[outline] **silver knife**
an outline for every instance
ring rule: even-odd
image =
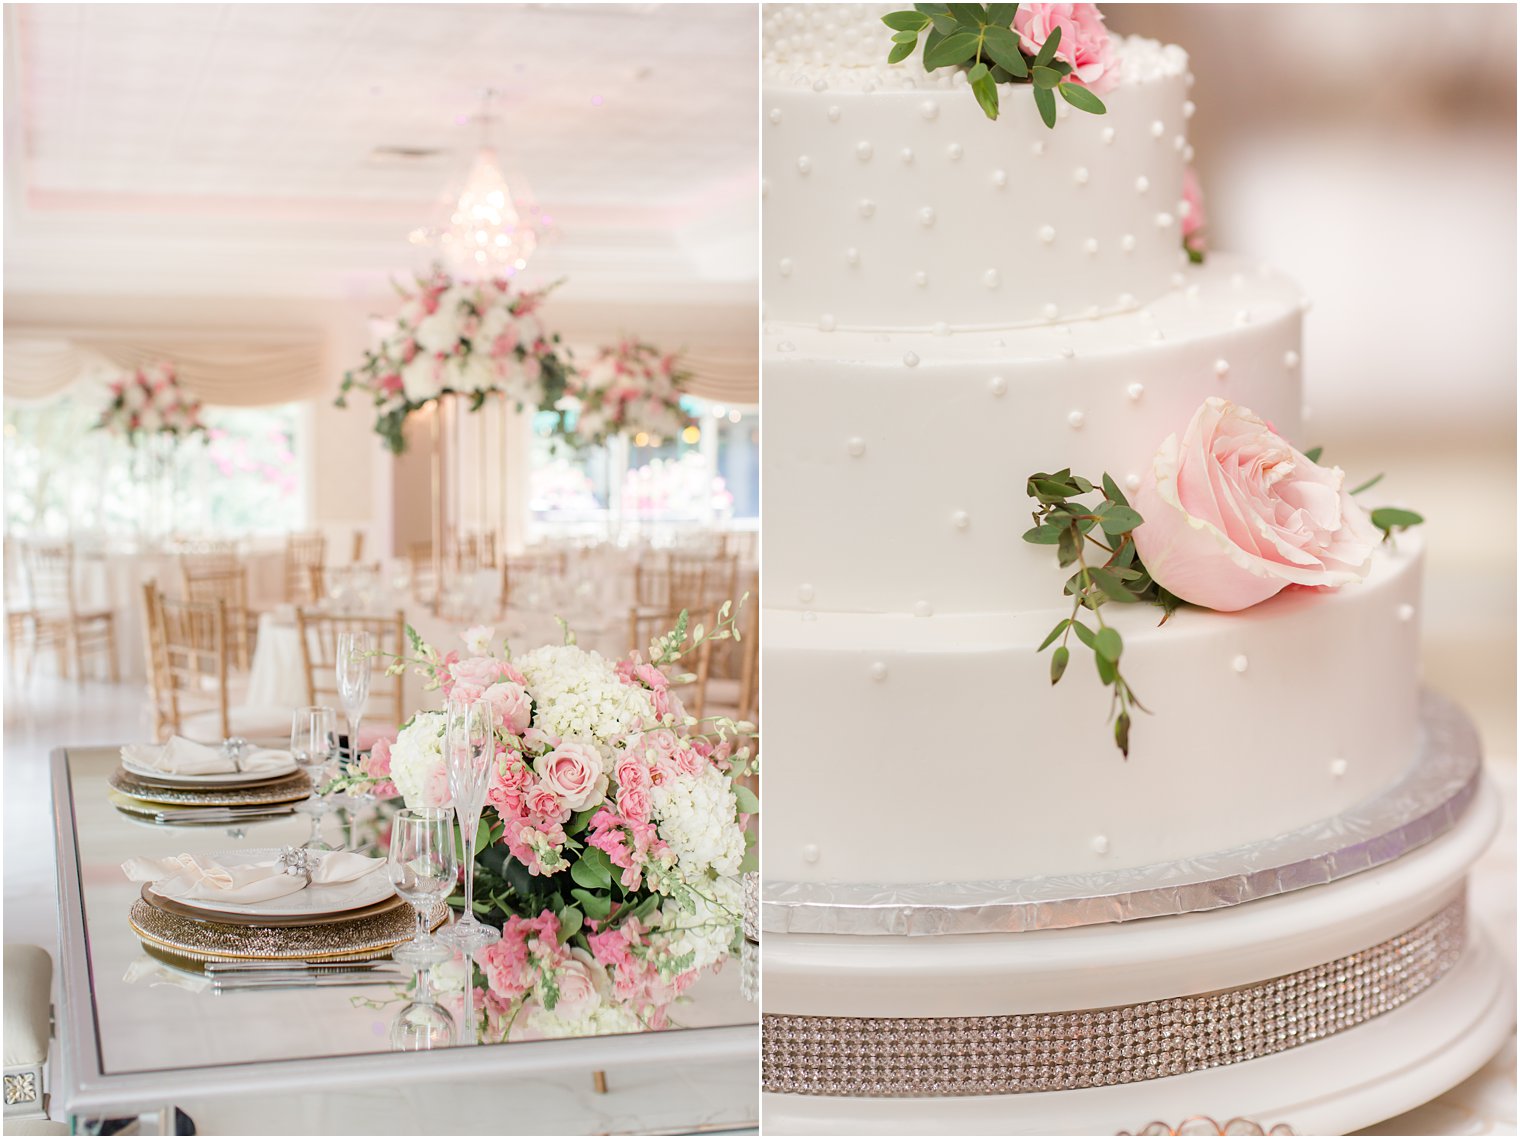
[[[399,977],[361,973],[353,976],[337,975],[294,977],[242,977],[213,980],[212,992],[217,995],[228,992],[243,991],[264,991],[331,987],[382,986],[396,987],[401,983]]]
[[[241,821],[288,816],[294,813],[294,807],[223,808],[202,808],[156,812],[154,816],[156,822],[162,823],[176,821]]]

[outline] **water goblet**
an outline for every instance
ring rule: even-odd
[[[369,692],[372,667],[372,638],[367,630],[351,630],[338,633],[336,648],[336,673],[340,698],[348,722],[349,755],[351,761],[357,762],[359,757],[359,728]]]
[[[415,981],[413,998],[399,1010],[390,1025],[390,1042],[393,1051],[425,1051],[454,1044],[456,1035],[454,1018],[433,996],[430,987],[430,970],[419,965],[414,969]]]
[[[496,719],[493,706],[484,699],[472,701],[450,700],[445,710],[444,753],[451,795],[460,829],[464,856],[464,907],[460,917],[440,936],[440,940],[468,954],[500,940],[500,931],[476,919],[473,909],[474,859],[477,835],[489,777],[496,755]]]
[[[313,785],[313,795],[301,803],[300,810],[311,817],[311,829],[305,847],[316,850],[331,849],[321,837],[321,824],[327,808],[319,790],[327,769],[336,752],[335,715],[333,709],[323,706],[298,708],[293,714],[291,737],[291,753],[298,767],[308,775]]]
[[[390,878],[398,893],[414,907],[417,920],[416,937],[392,949],[392,959],[416,967],[429,966],[452,958],[452,951],[433,937],[429,929],[429,917],[437,902],[451,894],[457,879],[457,864],[453,839],[453,814],[448,808],[420,808],[399,811],[393,820],[387,868]]]

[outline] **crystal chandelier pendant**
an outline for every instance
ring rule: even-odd
[[[450,224],[441,237],[441,243],[457,269],[510,277],[523,270],[537,246],[537,233],[529,219],[519,212],[493,149],[487,146],[479,152],[450,218]]]

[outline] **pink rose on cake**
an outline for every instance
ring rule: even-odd
[[[1035,55],[1056,28],[1062,33],[1054,57],[1071,65],[1073,78],[1100,95],[1111,91],[1118,83],[1118,63],[1114,56],[1111,39],[1097,5],[1084,3],[1060,4],[1034,3],[1020,5],[1014,19],[1013,28],[1020,38],[1024,53]]]
[[[1184,172],[1182,191],[1181,228],[1184,248],[1193,254],[1200,255],[1206,251],[1207,244],[1204,232],[1207,224],[1201,187],[1194,168],[1189,165]]]
[[[1290,585],[1334,587],[1363,578],[1380,535],[1348,492],[1341,469],[1320,467],[1276,434],[1268,423],[1228,401],[1212,396],[1198,409],[1181,438],[1170,436],[1157,451],[1152,468],[1135,495],[1135,506],[1145,521],[1134,530],[1134,542],[1144,566],[1158,584],[1185,601],[1220,611],[1238,611],[1268,599]]]

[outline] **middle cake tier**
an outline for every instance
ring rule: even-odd
[[[1253,410],[1301,449],[1312,445],[1301,429],[1301,292],[1283,275],[1243,258],[1212,254],[1207,264],[1181,269],[1169,294],[1134,313],[1052,326],[949,334],[822,331],[802,325],[771,324],[764,335],[765,397],[767,422],[786,426],[768,441],[765,461],[767,605],[805,610],[929,615],[1043,609],[1058,604],[1066,577],[1049,550],[1023,543],[1032,505],[1024,492],[1029,474],[1066,468],[1095,481],[1105,471],[1131,490],[1166,436],[1181,432],[1207,396],[1221,396]]]

